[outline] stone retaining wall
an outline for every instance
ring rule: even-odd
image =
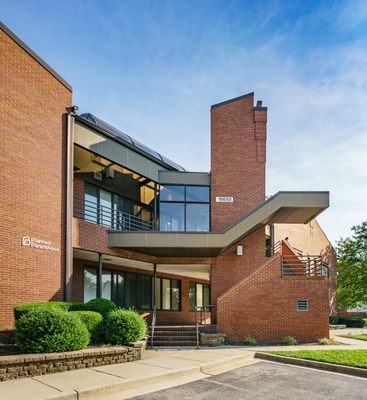
[[[5,356],[0,356],[0,381],[29,377],[77,369],[120,363],[135,361],[142,359],[146,345],[146,341],[139,341],[141,342],[131,343],[127,346],[112,347],[92,348],[76,351],[61,353],[29,354],[25,354]]]
[[[226,340],[226,335],[222,333],[200,333],[200,344],[203,346],[218,346],[224,344]]]

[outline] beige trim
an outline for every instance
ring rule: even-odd
[[[210,174],[203,172],[188,172],[166,171],[159,171],[159,183],[162,184],[186,185],[193,185],[210,186]]]
[[[264,225],[271,223],[307,223],[329,207],[329,192],[279,192],[222,232],[215,233],[167,232],[122,232],[108,231],[108,246],[122,248],[158,256],[178,256],[182,257],[189,256],[212,257],[216,256]]]

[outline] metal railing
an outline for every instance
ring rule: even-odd
[[[150,337],[151,344],[151,348],[155,347],[154,346],[154,338],[156,323],[156,306],[154,306],[153,309],[152,321],[151,328],[151,339]]]
[[[149,231],[154,229],[154,225],[153,222],[119,210],[115,209],[90,201],[76,197],[74,197],[74,216],[96,224],[105,226],[120,231]]]
[[[281,274],[284,276],[290,276],[294,275],[301,276],[324,276],[324,271],[322,259],[322,256],[319,255],[315,256],[306,256],[286,255],[282,255]]]
[[[270,246],[266,246],[265,252],[265,256],[267,257],[271,257],[276,254],[281,254],[282,247],[282,243],[283,242],[279,241],[274,244],[275,245]]]
[[[206,325],[207,323],[207,318],[206,313],[212,311],[210,310],[216,306],[214,305],[207,305],[203,306],[195,306],[194,311],[195,309],[195,316],[196,336],[196,347],[199,348],[200,344],[199,324],[200,325]]]

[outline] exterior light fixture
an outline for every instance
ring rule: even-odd
[[[243,256],[243,246],[241,245],[237,245],[237,247],[236,252],[237,256]]]

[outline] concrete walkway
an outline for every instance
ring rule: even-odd
[[[0,382],[0,400],[57,400],[108,399],[123,399],[154,391],[205,378],[258,362],[253,358],[255,351],[293,350],[362,349],[367,349],[367,342],[358,340],[337,337],[334,339],[344,344],[328,346],[312,345],[284,346],[257,346],[253,347],[239,346],[224,346],[213,348],[189,349],[191,348],[147,350],[143,360],[131,363],[119,364],[90,368],[10,381]],[[367,329],[361,330],[348,330],[344,329],[340,331],[331,331],[331,335],[355,333],[367,333]]]

